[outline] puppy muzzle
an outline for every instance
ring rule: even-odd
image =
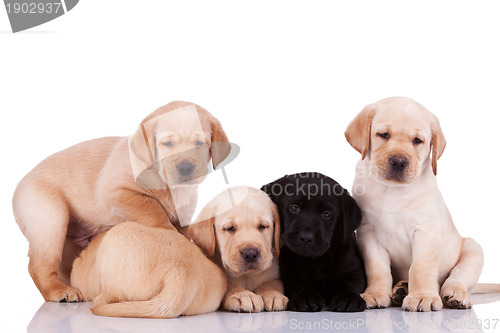
[[[180,161],[176,166],[177,173],[181,176],[186,177],[188,177],[192,175],[195,169],[195,165],[192,163],[188,161]]]
[[[250,247],[252,248],[245,248],[240,251],[241,258],[244,262],[248,264],[252,264],[258,261],[261,257],[260,251],[259,249],[255,247]]]
[[[407,175],[409,167],[409,161],[408,157],[401,155],[393,155],[388,158],[386,167],[386,171],[384,174],[384,178],[389,181],[392,181],[398,183],[407,183]]]
[[[324,254],[329,249],[329,244],[315,237],[313,233],[309,231],[305,231],[294,235],[285,235],[284,237],[285,243],[290,250],[297,254],[301,256],[310,257],[318,257]]]

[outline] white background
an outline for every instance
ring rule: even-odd
[[[420,102],[439,117],[448,145],[438,164],[438,183],[461,234],[475,238],[483,247],[486,259],[481,281],[500,283],[499,252],[500,221],[498,214],[500,180],[498,174],[500,67],[500,22],[497,1],[267,1],[102,1],[82,0],[72,11],[56,20],[23,33],[11,34],[6,12],[0,6],[0,68],[1,156],[0,217],[1,290],[0,321],[9,318],[9,329],[24,328],[43,301],[27,272],[27,242],[19,230],[12,215],[11,198],[17,182],[44,157],[76,143],[97,137],[132,134],[142,118],[159,106],[178,99],[192,101],[204,107],[221,121],[230,140],[241,146],[241,153],[226,169],[231,185],[243,184],[258,187],[287,173],[317,171],[327,174],[350,190],[358,155],[345,140],[343,133],[348,123],[366,104],[394,95],[408,96]],[[212,175],[222,178],[220,171]]]

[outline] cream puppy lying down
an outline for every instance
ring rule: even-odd
[[[393,97],[367,106],[349,125],[345,134],[348,141],[363,157],[358,163],[352,193],[363,213],[363,219],[358,231],[358,241],[364,258],[368,281],[367,289],[362,295],[369,308],[390,306],[393,282],[404,280],[409,281],[409,291],[402,303],[403,309],[411,311],[428,311],[441,309],[444,301],[449,308],[471,308],[470,293],[476,285],[483,265],[483,255],[481,247],[473,239],[461,237],[455,226],[436,183],[437,161],[445,149],[446,142],[438,119],[421,105],[409,98]],[[494,284],[476,291],[499,292],[500,288]]]
[[[229,189],[219,194],[204,207],[195,223],[189,227],[189,233],[195,243],[201,247],[209,257],[213,257],[215,262],[226,271],[228,279],[228,288],[222,302],[222,308],[229,311],[244,312],[276,311],[285,310],[288,300],[283,294],[283,286],[279,276],[278,262],[277,258],[279,254],[279,217],[275,206],[265,192],[247,186],[237,186]]]
[[[115,317],[172,318],[182,315],[191,315],[217,311],[227,286],[226,277],[219,267],[206,258],[199,248],[175,230],[149,227],[133,222],[125,222],[96,237],[74,262],[71,277],[71,285],[80,290],[85,300],[94,302],[94,306],[91,310],[94,314]]]

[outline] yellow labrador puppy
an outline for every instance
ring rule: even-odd
[[[207,166],[211,156],[214,169],[230,152],[230,145],[219,121],[204,109],[193,103],[176,101],[159,108],[142,121],[137,131],[131,137],[109,137],[83,142],[53,155],[44,160],[22,179],[15,192],[13,200],[14,215],[19,226],[29,242],[29,271],[36,285],[46,301],[79,301],[83,298],[78,290],[68,286],[72,262],[93,237],[119,223],[126,221],[131,221],[150,226],[160,226],[173,229],[189,224],[196,205],[198,183],[202,181],[207,173]]]
[[[445,148],[446,142],[439,122],[435,115],[413,100],[401,97],[392,97],[366,106],[349,125],[345,133],[347,140],[362,156],[357,166],[352,193],[363,212],[363,221],[357,232],[360,248],[364,257],[368,283],[366,291],[362,295],[369,308],[390,306],[393,281],[409,280],[409,290],[401,305],[404,309],[410,311],[428,311],[442,309],[443,301],[451,308],[471,308],[470,293],[477,283],[483,264],[482,248],[472,239],[462,237],[455,227],[436,182],[437,162]]]
[[[132,222],[126,222],[118,225],[94,238],[89,245],[74,262],[70,284],[81,292],[85,300],[94,302],[94,307],[90,310],[97,315],[117,317],[172,318],[182,315],[191,315],[212,312],[218,309],[227,287],[226,276],[219,267],[205,257],[199,248],[175,230],[149,227]]]
[[[189,233],[195,243],[203,249],[208,256],[214,258],[215,262],[226,272],[228,279],[228,288],[222,302],[222,308],[229,311],[244,312],[278,311],[285,310],[288,300],[283,293],[283,286],[279,276],[277,256],[279,255],[279,219],[276,207],[269,198],[266,193],[254,188],[243,186],[237,186],[229,189],[219,194],[202,209],[196,223],[189,227]]]

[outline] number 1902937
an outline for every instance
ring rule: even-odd
[[[56,3],[57,2],[51,3],[45,3],[23,2],[16,2],[14,3],[7,3],[6,6],[7,11],[10,15],[11,13],[18,14],[20,13],[25,14],[40,14],[44,13],[48,14],[57,13],[63,11],[62,2]]]

